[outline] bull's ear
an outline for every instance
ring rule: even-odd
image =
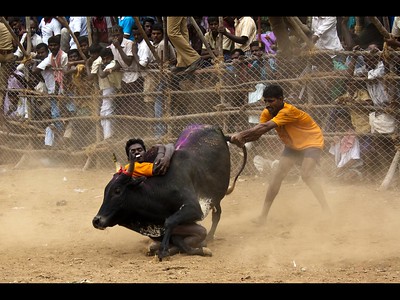
[[[139,185],[141,183],[147,179],[147,177],[143,176],[139,177],[132,177],[132,180],[130,184],[131,185],[134,187]]]

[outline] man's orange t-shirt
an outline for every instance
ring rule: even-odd
[[[134,177],[138,177],[143,176],[149,177],[153,176],[153,163],[149,162],[145,162],[139,163],[140,162],[135,162],[134,169],[132,176]],[[125,171],[128,170],[129,166],[129,164],[126,164],[124,168]]]
[[[321,129],[311,116],[305,112],[288,103],[284,103],[284,106],[275,117],[271,118],[269,111],[265,108],[260,115],[260,123],[264,123],[270,120],[277,124],[276,130],[280,138],[285,145],[296,150],[302,150],[311,147],[323,149],[324,143],[324,138]]]

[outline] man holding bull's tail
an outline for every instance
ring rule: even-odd
[[[330,212],[325,196],[324,191],[314,175],[316,167],[319,163],[324,144],[324,138],[320,127],[309,114],[284,101],[283,90],[279,85],[271,84],[266,87],[263,92],[263,97],[266,107],[262,112],[260,118],[260,123],[249,129],[236,133],[231,136],[231,142],[241,147],[248,142],[257,140],[264,134],[274,129],[285,146],[277,168],[269,185],[261,215],[257,222],[261,224],[265,222],[272,203],[279,191],[283,180],[296,162],[301,166],[301,178],[305,182],[319,202],[323,210],[327,212]]]

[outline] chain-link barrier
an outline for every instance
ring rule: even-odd
[[[32,167],[34,162],[45,167],[57,164],[73,168],[114,168],[112,157],[114,152],[121,163],[126,162],[125,143],[129,138],[141,137],[148,146],[160,142],[174,142],[184,127],[196,123],[219,125],[227,135],[255,125],[265,103],[260,100],[264,86],[276,82],[283,87],[286,101],[309,113],[323,129],[325,137],[325,146],[319,174],[332,180],[342,180],[349,182],[367,182],[377,186],[397,188],[399,179],[397,162],[399,145],[397,132],[399,116],[399,97],[398,80],[399,54],[386,50],[374,53],[366,51],[333,53],[313,51],[300,52],[291,59],[265,53],[261,58],[243,58],[228,62],[216,61],[201,68],[190,74],[174,75],[167,69],[155,64],[150,66],[145,77],[124,85],[114,93],[104,94],[94,82],[88,80],[83,70],[68,78],[64,77],[64,94],[47,95],[40,84],[36,85],[31,84],[28,73],[16,71],[14,65],[8,74],[4,100],[4,114],[0,135],[0,162],[18,167]],[[272,172],[284,145],[273,130],[255,142],[247,143],[249,155],[245,172],[252,175],[267,175]],[[233,172],[241,165],[240,149],[231,144]],[[46,134],[53,134],[54,144],[50,147],[45,145]],[[59,117],[54,118],[54,108],[59,108]],[[348,165],[347,160],[359,155],[359,159],[352,159]]]

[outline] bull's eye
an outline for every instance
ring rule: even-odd
[[[121,188],[119,187],[118,186],[115,190],[115,194],[120,194],[121,192]]]

